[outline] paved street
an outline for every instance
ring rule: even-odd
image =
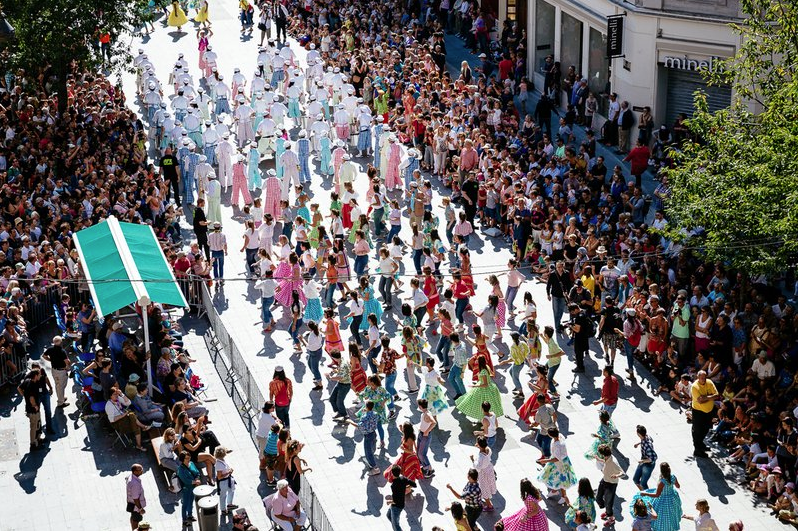
[[[312,469],[308,477],[334,529],[389,529],[383,496],[390,491],[382,476],[368,477],[362,458],[361,435],[332,422],[327,390],[310,393],[311,381],[303,357],[294,356],[286,328],[290,321],[277,309],[278,328],[269,336],[261,333],[258,293],[244,277],[244,255],[240,250],[243,228],[240,211],[230,207],[229,194],[224,195],[222,210],[230,251],[225,268],[228,281],[214,298],[216,310],[236,341],[265,396],[275,366],[283,365],[295,383],[295,395],[291,410],[293,436],[307,444],[302,454]],[[27,457],[27,421],[18,400],[5,402],[0,418],[0,492],[6,493],[0,529],[126,529],[123,478],[132,462],[141,461],[149,470],[153,457],[130,450],[102,450],[111,440],[91,420],[86,424],[74,418],[74,405],[65,411],[64,430],[50,451]],[[747,530],[762,531],[779,527],[740,486],[738,469],[728,469],[722,461],[693,460],[690,429],[682,413],[666,400],[652,395],[651,380],[646,374],[638,386],[622,380],[621,401],[613,418],[622,435],[614,455],[631,477],[640,452],[633,448],[636,424],[646,424],[661,461],[668,461],[680,482],[683,505],[690,515],[696,498],[707,497],[714,517],[723,530],[731,520],[741,518]],[[451,408],[438,417],[439,425],[433,433],[430,456],[437,473],[432,480],[422,481],[417,495],[409,499],[405,515],[407,528],[427,531],[436,525],[454,529],[446,509],[453,500],[445,484],[461,489],[474,451],[473,424]],[[229,460],[238,478],[237,503],[248,508],[255,524],[268,530],[258,503],[262,490],[255,450],[203,347],[201,321],[182,319],[190,349],[217,400],[209,405],[215,430],[224,445],[236,450]],[[500,515],[510,515],[522,506],[517,484],[524,476],[536,480],[541,468],[533,461],[540,455],[530,434],[514,411],[521,403],[510,396],[511,382],[505,366],[496,372],[505,411],[496,447],[499,494],[493,501],[497,512],[483,515],[479,523],[488,530]],[[587,363],[587,374],[571,378],[573,363],[566,359],[558,375],[562,398],[558,408],[561,432],[566,436],[570,456],[579,477],[587,476],[596,488],[601,474],[583,455],[598,424],[598,409],[590,403],[599,396],[601,362],[593,342],[593,357]],[[249,78],[255,66],[257,37],[240,36],[235,2],[210,1],[214,35],[211,40],[221,71],[229,81],[236,66]],[[130,48],[144,47],[164,84],[179,51],[185,54],[194,78],[198,80],[196,40],[192,32],[180,35],[157,24],[154,35],[133,41]],[[510,256],[506,242],[481,235],[470,243],[477,289],[474,306],[480,310],[489,292],[485,276],[504,269]],[[146,517],[156,530],[180,528],[178,500],[147,472],[143,478],[150,503]],[[418,425],[419,415],[402,377],[396,384],[401,397],[397,419],[388,429],[386,448],[379,453],[379,466],[384,469],[396,458],[401,437],[397,426],[408,419]],[[537,303],[540,327],[553,322],[544,286],[531,278],[520,291],[530,291]],[[628,478],[618,488],[617,530],[632,528],[627,506],[636,488]],[[315,175],[310,191],[323,212],[328,212],[330,183]],[[566,529],[563,508],[554,502],[545,506],[552,529]],[[450,62],[457,65],[466,54],[458,39],[449,36]],[[385,314],[381,328],[395,338],[396,316]],[[131,76],[124,77],[129,103],[135,105]],[[367,184],[362,173],[355,187],[363,195]],[[507,346],[495,342],[493,350],[507,352]],[[410,236],[406,219],[402,238]],[[413,267],[408,255],[405,264],[409,272]],[[353,159],[365,169],[366,159]],[[433,349],[438,338],[428,337]],[[435,207],[440,207],[440,195],[436,194]],[[570,357],[573,351],[560,340]],[[293,44],[301,59],[304,52]]]

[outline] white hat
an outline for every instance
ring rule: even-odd
[[[291,149],[291,142],[289,141],[285,141],[284,144],[285,149]]]
[[[397,141],[397,137],[393,134],[391,134],[388,138],[389,141],[391,142],[395,142]]]
[[[324,115],[321,113],[320,113],[316,115],[316,120],[322,120],[324,119]]]
[[[351,159],[351,156],[347,153],[346,152],[343,156],[343,160],[347,161]]]
[[[204,124],[206,127],[210,127],[212,124],[213,123],[209,120],[206,120],[204,123]]]
[[[198,87],[197,90],[198,93],[203,93],[204,91],[205,90],[201,87]]]
[[[376,117],[376,121],[379,122],[384,122],[384,118],[383,115],[379,115]]]
[[[207,157],[204,155],[200,155],[199,157],[199,161],[201,162],[205,162],[207,161]]]
[[[300,139],[301,138],[306,138],[307,135],[305,131],[300,131],[298,135]]]
[[[249,145],[253,148],[257,147],[257,142],[253,141],[251,141]]]
[[[245,101],[245,97],[240,95],[239,95],[237,99],[238,102],[240,103],[244,103]]]
[[[311,43],[310,45],[310,49],[313,50],[315,50],[316,47],[314,43]]]
[[[229,138],[230,134],[229,132],[224,132],[223,135],[223,139],[225,139],[225,140]]]
[[[179,53],[178,56],[179,59],[181,59],[185,56],[184,55],[183,53]]]
[[[276,171],[274,169],[270,169],[268,170],[267,171],[267,175],[270,176],[276,176]]]
[[[338,139],[337,141],[336,139],[335,145],[338,147],[344,147],[345,145],[344,141],[340,139]]]
[[[224,79],[224,77],[221,73],[220,75],[219,73],[218,78],[220,81]]]
[[[212,47],[213,46],[209,45],[206,47],[206,51],[212,51]]]
[[[323,137],[327,137],[329,135],[328,131],[324,130],[322,130],[320,134]]]
[[[182,143],[184,146],[188,146],[190,143],[190,139],[186,138],[184,138],[182,139]]]
[[[234,73],[240,73],[240,69],[238,68],[234,68]]]
[[[243,154],[238,154],[237,157],[238,162],[244,162],[246,158]]]

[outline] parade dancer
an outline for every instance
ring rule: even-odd
[[[334,181],[335,185],[335,192],[339,194],[341,193],[341,189],[339,188],[340,178],[340,169],[344,159],[344,155],[346,154],[345,143],[343,140],[339,139],[335,143],[336,147],[332,153]]]
[[[407,152],[399,167],[403,172],[404,183],[405,189],[409,189],[410,184],[412,181],[414,172],[419,169],[419,162],[420,156],[418,152],[415,148],[410,148]]]
[[[275,124],[268,116],[268,114],[265,114],[258,127],[257,133],[260,137],[258,143],[258,150],[261,156],[267,159],[273,158],[275,149]]]
[[[198,198],[205,198],[205,195],[209,187],[209,182],[212,175],[216,175],[212,167],[208,162],[207,156],[203,155],[199,155],[199,162],[196,167],[195,172],[195,177],[198,194]]]
[[[323,119],[323,114],[317,113],[315,117],[316,118],[310,127],[310,134],[312,142],[313,151],[316,153],[320,153],[321,149],[321,143],[322,133],[329,137],[330,127]],[[322,171],[322,175],[326,175],[327,172]]]
[[[206,211],[206,217],[208,222],[211,223],[217,222],[221,223],[222,218],[221,211],[221,186],[215,174],[211,173],[209,176],[209,180],[207,192]]]
[[[395,135],[391,135],[388,139],[389,140],[386,160],[387,164],[387,171],[385,179],[385,185],[388,190],[391,191],[401,188],[402,184],[399,174],[399,167],[402,157],[402,149],[398,142]]]
[[[239,68],[234,68],[234,74],[231,81],[232,84],[231,87],[233,94],[238,94],[243,91],[238,90],[243,89],[246,85],[247,82],[245,76],[241,72]]]
[[[236,133],[237,141],[240,149],[250,142],[254,141],[254,136],[252,126],[252,120],[253,110],[251,106],[246,104],[244,96],[238,96],[238,105],[235,111]]]
[[[282,193],[280,180],[277,178],[276,171],[270,168],[267,172],[267,176],[264,187],[264,214],[269,214],[276,220],[280,214],[280,202]]]
[[[336,111],[333,116],[333,120],[335,125],[335,129],[337,138],[345,143],[349,138],[350,133],[349,118],[349,114],[346,110],[344,104],[339,104]]]
[[[275,146],[275,167],[278,179],[282,179],[284,172],[284,168],[282,162],[282,156],[285,151],[285,134],[281,131],[276,137],[274,142]]]
[[[383,125],[383,132],[379,140],[379,145],[380,157],[379,155],[380,162],[378,166],[380,178],[381,178],[383,182],[387,179],[388,165],[388,156],[391,145],[390,139],[393,134],[388,124]]]
[[[155,145],[157,149],[161,150],[161,144],[164,136],[163,131],[163,127],[167,105],[163,100],[160,104],[153,117],[153,121],[152,125],[154,132]]]
[[[282,184],[282,192],[281,196],[283,200],[287,201],[289,197],[290,187],[290,183],[293,181],[295,187],[301,184],[299,179],[300,165],[299,159],[297,153],[292,150],[291,142],[287,141],[284,144],[285,151],[280,158],[281,165],[283,169]]]
[[[181,171],[181,175],[184,189],[183,194],[184,203],[191,206],[194,202],[194,191],[196,187],[195,174],[196,168],[200,161],[200,155],[192,150],[184,155],[186,172]]]
[[[203,153],[207,158],[208,163],[213,167],[216,163],[216,148],[220,138],[214,127],[211,127],[212,123],[210,120],[205,120],[205,130],[202,134]]]
[[[277,90],[281,85],[285,78],[285,60],[277,53],[271,60],[272,69],[271,86],[273,90]]]
[[[299,99],[301,95],[301,88],[293,79],[289,82],[289,86],[286,92],[288,100],[288,117],[295,121],[293,122],[298,125],[301,114]]]
[[[253,133],[256,132],[267,111],[268,107],[263,97],[263,92],[258,92],[253,99],[250,104],[252,108],[254,113],[252,127]]]
[[[317,120],[323,119],[322,109],[321,106],[318,102],[316,96],[311,95],[308,100],[309,100],[304,114],[302,118],[302,128],[311,136],[313,128]]]
[[[187,113],[188,103],[188,99],[184,95],[183,89],[177,91],[177,96],[173,98],[171,103],[171,107],[175,115],[175,119],[178,121],[183,122],[184,118]]]
[[[371,143],[371,127],[372,115],[366,110],[361,110],[361,111],[358,117],[359,130],[358,141],[357,140],[358,157],[368,156],[369,154]]]
[[[234,146],[229,140],[229,133],[225,133],[217,146],[216,155],[218,163],[218,173],[220,185],[223,187],[225,192],[226,192],[232,181],[232,162],[231,158],[234,154]]]
[[[307,138],[307,135],[305,131],[299,131],[299,138],[297,142],[297,150],[300,166],[300,180],[303,184],[310,183],[311,177],[309,166],[310,146],[310,142]]]
[[[215,114],[217,117],[223,114],[231,114],[230,106],[228,101],[231,96],[230,88],[224,82],[224,77],[220,73],[217,77],[218,81],[215,85],[214,90],[216,99]]]
[[[211,117],[209,108],[210,98],[205,92],[204,88],[198,87],[196,90],[197,94],[193,102],[197,105],[202,121],[208,121]]]
[[[320,132],[319,145],[319,170],[323,178],[329,177],[334,172],[331,164],[331,141],[329,137],[329,130],[323,130]]]
[[[214,69],[217,68],[217,63],[218,55],[213,50],[212,45],[207,45],[207,48],[202,53],[204,64],[203,73],[206,80],[210,80],[210,78],[214,77]]]
[[[245,157],[243,154],[239,154],[232,169],[232,189],[231,204],[234,208],[238,206],[238,198],[240,193],[245,205],[252,204],[252,199],[247,186],[247,180],[245,166],[244,167]]]
[[[257,145],[253,140],[249,145],[247,172],[248,189],[253,191],[257,188],[261,188],[262,182],[261,174],[259,168],[259,161],[260,155],[257,149]]]
[[[315,96],[321,106],[325,121],[330,119],[329,96],[329,91],[320,79],[316,84]]]
[[[188,110],[188,113],[183,120],[183,124],[190,138],[199,149],[204,147],[201,128],[202,123],[199,117],[199,112],[196,106],[196,104],[192,103]]]
[[[376,124],[374,125],[373,136],[374,145],[373,149],[374,159],[374,167],[378,169],[380,168],[381,161],[380,152],[383,139],[384,123],[384,119],[382,115],[378,115],[376,118]]]
[[[161,151],[165,150],[171,143],[172,135],[173,130],[175,126],[175,122],[170,113],[165,111],[163,114],[163,121],[160,128],[161,130],[161,139],[159,145]]]
[[[156,111],[159,109],[162,102],[162,99],[155,83],[149,83],[147,93],[143,96],[143,101],[146,106],[147,112],[147,119],[149,124],[152,125]]]

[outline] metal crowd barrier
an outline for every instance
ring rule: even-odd
[[[29,335],[40,326],[54,318],[54,305],[60,304],[62,295],[67,293],[70,297],[70,306],[79,307],[80,302],[88,299],[88,288],[85,280],[47,285],[43,293],[35,293],[24,301],[25,307],[22,314]],[[17,378],[27,370],[27,354],[15,351],[12,355],[0,355],[0,387],[9,384],[15,384]]]
[[[176,280],[192,312],[197,312],[199,318],[205,314],[205,306],[203,302],[202,288],[207,280],[195,275],[188,275],[181,277],[177,277]]]
[[[209,320],[211,329],[204,337],[214,365],[235,405],[250,434],[253,444],[256,444],[257,419],[265,399],[260,390],[255,379],[251,374],[232,336],[224,325],[213,304],[212,296],[205,283],[201,283],[199,289],[204,312]],[[312,486],[306,475],[302,475],[299,495],[313,531],[333,531],[333,527],[327,517],[321,503],[314,493]]]

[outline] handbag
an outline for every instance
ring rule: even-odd
[[[169,488],[170,492],[175,493],[179,493],[182,489],[182,485],[178,476],[176,474],[171,477],[169,484]]]

